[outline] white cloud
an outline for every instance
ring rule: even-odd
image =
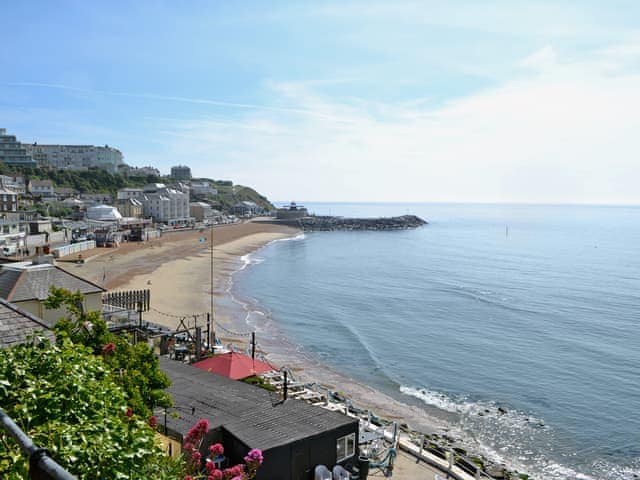
[[[203,160],[196,169],[199,174],[230,178],[256,187],[272,198],[310,200],[581,202],[596,203],[638,203],[640,132],[640,76],[632,72],[612,75],[609,67],[614,58],[618,66],[622,56],[601,52],[586,61],[561,62],[552,47],[545,47],[523,62],[535,71],[528,76],[430,110],[427,104],[385,104],[362,101],[344,102],[320,95],[307,85],[293,83],[273,84],[274,104],[294,105],[293,110],[312,111],[319,115],[300,115],[290,112],[253,111],[239,121],[198,120],[180,125],[177,130],[182,137],[174,137],[168,146],[168,156],[190,151]]]

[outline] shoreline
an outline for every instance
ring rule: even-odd
[[[215,321],[220,327],[217,333],[224,345],[231,342],[244,348],[248,345],[247,339],[224,333],[224,331],[246,333],[252,330],[258,331],[258,350],[271,363],[289,368],[300,382],[316,384],[334,391],[352,400],[358,407],[372,410],[380,417],[428,434],[449,435],[459,438],[451,429],[449,422],[432,417],[422,407],[403,402],[379,390],[349,377],[305,354],[280,330],[268,311],[254,300],[245,298],[235,290],[234,275],[250,267],[259,251],[274,241],[293,241],[305,235],[297,229],[258,222],[221,226],[212,230],[171,233],[145,244],[127,244],[112,253],[108,251],[87,259],[87,263],[73,268],[77,273],[110,289],[150,289],[152,310],[144,313],[144,319],[175,329],[183,319],[189,327],[197,320],[201,326],[205,324],[192,317],[209,311],[210,273],[209,233],[214,235],[214,277]],[[204,243],[199,243],[203,236],[207,239]],[[260,322],[251,317],[260,316]]]

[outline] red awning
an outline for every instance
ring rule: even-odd
[[[264,362],[252,359],[251,357],[235,352],[228,352],[230,353],[219,354],[191,365],[197,368],[224,376],[231,379],[238,380],[270,371],[275,370],[271,366]]]

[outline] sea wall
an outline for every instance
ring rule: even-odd
[[[422,219],[414,215],[403,215],[405,216],[372,218],[351,218],[331,216],[309,216],[297,219],[274,220],[273,223],[282,224],[299,228],[305,231],[371,230],[399,230],[417,228],[428,223]]]

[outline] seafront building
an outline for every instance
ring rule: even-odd
[[[111,173],[118,173],[121,165],[124,165],[122,153],[117,149],[109,146],[75,145],[46,145],[34,143],[30,145],[25,145],[26,150],[41,167],[49,167],[58,169],[79,170],[87,170],[90,168],[99,168],[107,171]]]
[[[33,167],[37,166],[37,162],[28,151],[25,145],[16,140],[16,136],[10,135],[7,134],[6,129],[0,127],[0,162],[8,165]]]
[[[191,223],[193,219],[190,214],[189,197],[188,191],[184,192],[161,183],[147,184],[144,188],[124,188],[117,191],[117,203],[127,209],[128,202],[131,206],[130,200],[135,200],[141,204],[142,208],[142,215],[153,218],[154,222],[159,223],[176,224]]]

